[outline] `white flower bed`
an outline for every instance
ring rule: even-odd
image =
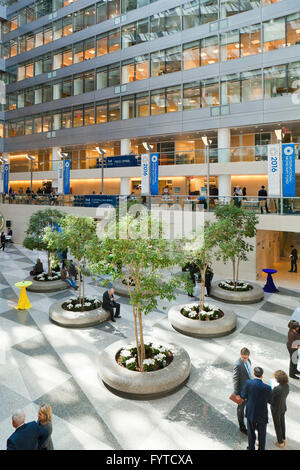
[[[172,353],[168,349],[161,345],[153,343],[148,343],[150,344],[145,344],[146,357],[143,361],[142,367],[142,371],[149,372],[164,368],[169,364],[172,359]],[[117,360],[119,364],[125,367],[130,370],[135,371],[140,371],[138,368],[138,364],[137,349],[135,345],[131,344],[126,346],[119,352]]]
[[[221,281],[218,286],[226,290],[233,291],[248,291],[252,289],[253,288],[251,284],[249,283],[243,282],[241,281],[237,282],[236,288],[234,285],[233,281],[228,280],[222,281]]]
[[[42,273],[36,276],[35,275],[36,280],[43,282],[51,281],[60,280],[61,277],[60,274],[55,274],[49,275],[46,273]]]

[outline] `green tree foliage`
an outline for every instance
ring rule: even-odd
[[[243,208],[230,205],[217,207],[215,213],[218,222],[217,241],[217,247],[216,256],[217,260],[222,260],[225,265],[228,261],[232,261],[233,275],[232,279],[235,287],[236,288],[239,278],[239,273],[240,261],[248,261],[248,254],[253,251],[254,248],[249,239],[254,238],[257,230],[258,218],[253,211],[243,209]]]
[[[174,248],[174,243],[159,236],[162,232],[161,224],[154,218],[149,213],[137,216],[128,215],[108,224],[107,228],[101,237],[98,247],[95,246],[90,258],[92,263],[90,268],[97,274],[109,274],[111,278],[124,280],[127,286],[133,313],[135,335],[139,365],[141,369],[145,355],[143,328],[143,314],[147,314],[157,307],[158,298],[170,300],[175,299],[175,288],[181,284],[180,279],[175,277],[171,279],[166,272],[179,263],[179,255]],[[156,238],[148,236],[151,231],[156,234]]]
[[[53,230],[56,225],[60,225],[60,222],[64,215],[63,213],[56,209],[46,209],[44,210],[40,210],[34,213],[30,218],[29,225],[25,233],[25,238],[23,242],[23,246],[29,250],[33,250],[46,251],[48,258],[48,274],[52,273],[51,272],[51,268],[50,255],[54,253],[55,250],[48,248],[47,244],[44,239],[44,234],[47,227],[49,230]]]
[[[94,245],[98,245],[98,238],[96,232],[96,223],[91,217],[78,217],[71,215],[67,215],[59,222],[62,229],[62,232],[54,232],[49,229],[46,230],[43,238],[46,245],[50,250],[68,249],[75,262],[77,268],[79,281],[78,294],[78,300],[81,305],[83,305],[85,294],[85,275],[89,274],[88,263],[89,254],[92,250]]]

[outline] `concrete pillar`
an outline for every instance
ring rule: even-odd
[[[120,194],[123,195],[129,195],[131,191],[130,190],[130,178],[128,177],[121,177],[120,180]]]
[[[120,151],[121,155],[129,155],[131,150],[130,145],[130,139],[121,139],[120,147]]]
[[[59,147],[53,147],[52,150],[52,171],[57,171],[58,169],[58,163],[60,159],[60,156],[58,155]]]
[[[230,129],[226,128],[218,129],[218,163],[230,162]],[[219,197],[226,197],[231,196],[231,175],[221,175],[218,177],[219,185]]]

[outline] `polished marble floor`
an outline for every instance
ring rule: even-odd
[[[74,291],[46,295],[29,293],[32,308],[28,311],[18,311],[14,309],[19,291],[13,284],[25,278],[38,255],[18,246],[11,246],[0,256],[0,450],[5,449],[7,437],[12,433],[10,416],[15,409],[24,408],[28,420],[36,419],[38,406],[46,402],[51,404],[54,413],[53,428],[53,441],[56,449],[224,449],[246,449],[247,438],[238,431],[235,406],[228,398],[232,390],[232,368],[242,346],[247,346],[251,352],[252,363],[263,367],[265,371],[265,381],[269,382],[275,369],[288,370],[288,357],[285,344],[289,317],[300,302],[300,292],[293,288],[281,287],[279,294],[266,295],[264,301],[252,306],[233,306],[238,318],[237,330],[231,335],[213,340],[201,340],[183,336],[173,330],[168,323],[166,311],[168,302],[160,302],[157,310],[144,318],[145,332],[159,341],[177,342],[185,347],[191,357],[192,369],[189,381],[181,390],[169,397],[151,401],[134,401],[122,399],[110,393],[100,381],[97,372],[97,359],[100,351],[115,341],[132,336],[133,326],[131,309],[127,299],[119,297],[122,318],[115,323],[108,322],[97,327],[78,330],[64,329],[50,323],[47,312],[51,303],[66,296],[74,295]],[[288,449],[300,449],[300,383],[291,379],[287,418]],[[98,294],[101,298],[104,288],[90,278],[87,289],[88,295]],[[270,416],[267,440],[267,449],[274,449],[274,427]],[[178,293],[178,304],[189,300],[184,294]]]

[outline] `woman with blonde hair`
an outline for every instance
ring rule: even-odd
[[[52,409],[50,405],[46,404],[42,404],[39,408],[38,415],[38,424],[46,428],[48,432],[48,437],[41,448],[41,450],[54,450],[52,439],[51,437],[52,433]]]

